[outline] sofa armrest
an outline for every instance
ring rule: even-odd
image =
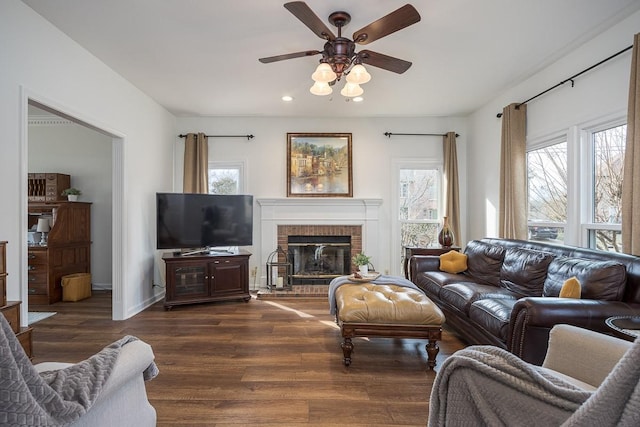
[[[112,372],[103,389],[103,393],[109,393],[117,389],[125,383],[137,376],[142,377],[143,372],[154,362],[154,355],[150,345],[140,340],[130,342],[123,346],[117,360]]]
[[[542,297],[525,297],[517,301],[512,311],[510,321],[507,348],[513,353],[531,363],[540,365],[545,357],[550,329],[557,324],[567,324],[605,333],[609,331],[605,324],[605,320],[609,317],[619,315],[636,315],[639,308],[622,302],[564,298]]]
[[[587,383],[597,388],[611,371],[630,347],[632,343],[628,341],[570,325],[561,324],[553,327],[550,332],[547,353],[542,366]]]
[[[430,271],[439,271],[440,263],[440,257],[433,255],[414,255],[410,258],[409,262],[410,280],[415,284],[417,275],[421,272]]]

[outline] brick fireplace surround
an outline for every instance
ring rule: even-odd
[[[287,236],[291,235],[306,236],[351,236],[351,255],[364,251],[375,261],[378,257],[379,233],[379,211],[382,199],[310,198],[288,198],[286,199],[259,199],[261,228],[261,265],[264,265],[270,253],[280,245],[285,251],[288,247]],[[327,296],[328,285],[295,285],[291,291],[266,291],[259,293],[259,297],[267,297],[267,293],[277,297],[303,296]],[[266,285],[266,271],[262,271],[261,284]]]

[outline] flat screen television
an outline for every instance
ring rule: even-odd
[[[176,249],[187,250],[224,249],[232,247],[253,245],[253,195],[224,195],[181,193],[156,193],[157,227],[157,249]]]

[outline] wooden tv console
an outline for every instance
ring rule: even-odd
[[[241,299],[247,302],[252,298],[249,292],[249,258],[252,254],[242,250],[237,253],[228,254],[218,253],[211,254],[177,255],[169,252],[163,256],[166,268],[166,290],[164,306],[168,311],[175,305],[193,304],[197,303]]]

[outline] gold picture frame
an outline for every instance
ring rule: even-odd
[[[352,180],[352,133],[287,133],[287,197],[353,197]]]

